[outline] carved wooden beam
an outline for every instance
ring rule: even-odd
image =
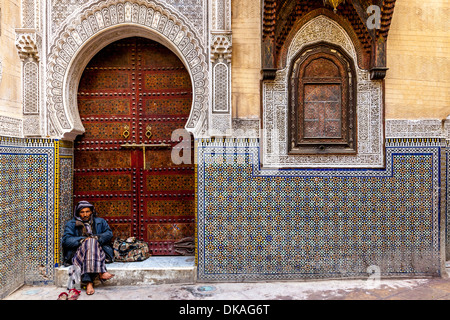
[[[262,70],[263,80],[272,79],[274,78],[274,74],[273,70],[276,71],[275,64],[276,57],[275,52],[275,35],[276,13],[276,8],[277,4],[276,0],[265,0],[264,3],[263,28],[262,55]]]
[[[388,69],[386,66],[386,39],[381,37],[374,40],[372,44],[371,61],[370,74],[371,80],[380,80],[385,78],[386,72]]]
[[[376,38],[376,34],[375,29],[373,29],[367,28],[367,20],[369,19],[369,15],[367,12],[367,8],[372,4],[367,1],[363,0],[352,0],[352,4],[359,17],[365,26],[370,36],[374,39]]]
[[[367,10],[369,6],[374,4],[379,6],[381,12],[381,7],[378,5],[383,1],[374,0],[370,1],[364,0],[352,0],[352,4],[354,8],[366,29],[371,38],[372,46],[371,52],[370,71],[370,75],[373,80],[379,79],[383,79],[385,76],[387,68],[386,67],[386,45],[385,41],[377,39],[377,29],[368,27],[367,22],[370,16]]]

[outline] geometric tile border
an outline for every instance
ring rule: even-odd
[[[446,215],[445,232],[446,236],[445,241],[446,253],[445,251],[446,259],[446,260],[450,260],[450,237],[449,232],[450,232],[449,228],[450,214],[450,204],[449,206],[450,199],[450,195],[448,191],[450,187],[450,174],[449,176],[450,170],[450,141],[446,139],[446,148],[445,159],[446,169],[445,176],[444,176],[446,188],[445,197],[446,202],[445,203],[445,211]]]

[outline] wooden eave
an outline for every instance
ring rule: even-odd
[[[307,19],[309,14],[313,12],[326,14],[347,26],[347,31],[352,33],[357,39],[362,58],[358,63],[362,68],[370,70],[372,79],[383,79],[386,72],[386,43],[395,5],[395,0],[347,0],[338,6],[336,14],[329,6],[324,5],[322,0],[263,0],[262,52],[263,56],[263,79],[273,78],[276,71],[284,64],[282,60],[282,52],[287,40],[295,27],[303,19]],[[370,15],[366,12],[369,5],[378,5],[381,10],[381,29],[371,29],[367,27],[366,22]]]

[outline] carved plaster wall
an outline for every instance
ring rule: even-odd
[[[231,109],[231,55],[232,49],[231,26],[231,0],[105,0],[101,1],[85,0],[48,0],[43,2],[36,0],[22,0],[22,19],[20,27],[16,31],[16,46],[23,65],[23,131],[21,136],[41,136],[71,140],[85,131],[78,113],[76,94],[82,71],[89,61],[99,50],[112,42],[126,37],[137,36],[146,37],[161,43],[176,53],[186,66],[191,76],[194,94],[190,117],[185,128],[198,137],[213,134],[224,134],[232,128]]]
[[[357,53],[349,36],[339,24],[326,16],[318,16],[307,23],[298,31],[288,50],[286,68],[276,72],[275,80],[263,81],[263,111],[262,115],[263,129],[261,134],[262,140],[262,159],[264,167],[309,167],[313,168],[322,167],[346,167],[375,168],[384,166],[384,131],[382,81],[370,81],[370,71],[359,68],[355,61],[355,66],[357,80],[357,133],[358,153],[354,155],[287,155],[288,128],[287,124],[288,118],[288,74],[293,58],[304,47],[313,43],[326,42],[339,46],[357,62]]]
[[[227,134],[228,129],[242,123],[232,123],[230,110],[232,41],[231,32],[231,0],[114,0],[104,1],[82,0],[22,0],[22,21],[16,30],[16,46],[23,63],[23,119],[2,118],[2,135],[18,137],[31,136],[74,137],[84,131],[78,117],[75,96],[79,74],[95,52],[115,40],[127,36],[141,35],[159,40],[175,51],[187,65],[196,87],[196,99],[192,108],[193,112],[187,125],[189,130],[205,137],[215,134]],[[382,164],[380,146],[383,140],[380,107],[382,103],[380,82],[369,81],[365,70],[358,69],[359,84],[358,105],[360,149],[364,152],[353,158],[348,156],[320,158],[294,157],[285,155],[286,120],[287,73],[285,69],[278,72],[276,81],[265,81],[263,85],[264,100],[263,125],[264,161],[267,166],[304,166],[309,163],[313,166],[353,166],[357,163],[376,167]],[[340,45],[354,56],[354,49],[346,32],[330,19],[318,17],[304,26],[297,34],[288,54],[290,58],[305,45],[318,41],[326,41]],[[448,118],[443,129],[437,120],[386,120],[386,137],[444,136],[449,139],[450,126]],[[116,10],[127,3],[128,10],[122,14]],[[243,136],[242,131],[231,136]],[[426,130],[430,125],[432,121],[432,131]],[[152,10],[155,14],[150,18]]]

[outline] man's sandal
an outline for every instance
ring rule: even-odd
[[[65,292],[61,292],[63,293],[60,293],[57,299],[58,300],[67,300],[68,298],[68,294]]]
[[[73,288],[69,291],[68,300],[77,300],[80,295],[81,291],[78,290]]]

